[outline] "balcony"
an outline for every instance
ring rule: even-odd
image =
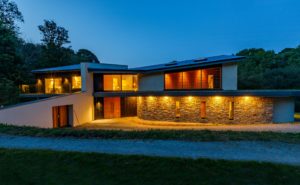
[[[68,94],[78,92],[82,91],[81,90],[81,77],[79,76],[75,76],[70,79],[68,78],[59,78],[61,77],[51,78],[37,79],[37,80],[36,84],[24,84],[20,85],[20,96],[23,97],[37,97],[35,96],[45,97],[54,96],[64,94]]]

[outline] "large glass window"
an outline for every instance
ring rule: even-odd
[[[183,89],[200,89],[201,87],[200,81],[201,77],[201,70],[194,70],[192,71],[187,71],[183,72]]]
[[[104,75],[104,90],[107,91],[120,91],[121,89],[121,75]]]
[[[62,93],[62,78],[45,78],[45,93],[52,94],[57,94]]]
[[[183,81],[182,76],[183,78],[182,72],[178,72],[174,73],[166,73],[165,76],[165,88],[168,89],[182,89]]]
[[[72,89],[81,89],[81,76],[73,76],[72,79]]]
[[[136,91],[138,87],[137,84],[137,75],[129,75],[125,74],[127,75],[104,75],[103,82],[104,80],[104,91]]]
[[[169,90],[182,89],[217,89],[221,88],[221,68],[219,67],[214,67],[216,68],[211,68],[195,70],[185,71],[180,72],[166,73],[165,76],[165,89]]]

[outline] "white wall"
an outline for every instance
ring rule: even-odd
[[[151,74],[147,74],[139,75],[139,91],[163,91],[164,89],[164,74],[162,73],[155,73]]]
[[[81,91],[84,92],[91,94],[93,94],[93,73],[89,73],[88,70],[88,63],[81,63],[81,74],[82,86]]]
[[[295,102],[293,98],[274,98],[273,115],[273,122],[276,123],[283,123],[294,122],[295,104]]]
[[[18,105],[0,110],[0,123],[5,123],[9,124],[23,126],[21,125],[32,126],[47,128],[53,128],[52,111],[52,107],[54,106],[69,105],[73,105],[73,127],[93,120],[93,96],[86,93],[79,93],[77,94],[67,95],[63,96],[59,96],[28,103],[22,105]]]
[[[33,126],[47,128],[53,128],[52,111],[52,107],[56,106],[69,105],[73,105],[73,126],[75,126],[92,121],[94,119],[93,92],[93,74],[88,72],[87,68],[89,64],[85,63],[81,63],[82,92],[68,95],[62,95],[38,101],[30,102],[24,104],[18,105],[0,110],[0,123],[8,123],[6,124]]]
[[[222,65],[222,89],[225,90],[237,90],[237,63],[227,63]]]

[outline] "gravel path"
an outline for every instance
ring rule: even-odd
[[[178,141],[156,140],[111,140],[89,139],[56,138],[24,137],[20,136],[0,135],[0,147],[5,148],[39,149],[46,149],[62,151],[69,151],[90,152],[116,154],[124,154],[128,155],[133,154],[152,156],[179,157],[186,158],[208,158],[217,159],[240,160],[245,160],[266,161],[270,162],[291,164],[296,165],[300,165],[300,144],[292,144],[277,142],[236,141],[220,142],[192,142]]]

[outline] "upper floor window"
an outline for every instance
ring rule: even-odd
[[[81,76],[72,76],[72,89],[81,89]]]
[[[202,69],[194,70],[177,72],[167,73],[165,75],[165,89],[169,90],[184,89],[217,89],[221,88],[221,68],[219,67],[215,67],[213,68]]]
[[[45,93],[50,94],[57,94],[62,93],[62,78],[45,78]]]
[[[137,84],[137,75],[123,74],[125,75],[104,75],[103,79],[104,85],[104,91],[136,91],[138,87]]]

